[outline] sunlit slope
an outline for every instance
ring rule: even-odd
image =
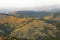
[[[20,39],[18,38],[23,38],[32,39],[30,38],[35,39],[38,37],[43,37],[41,38],[50,37],[54,37],[55,38],[56,37],[56,33],[58,30],[57,31],[57,26],[53,24],[51,24],[50,22],[46,22],[51,19],[50,18],[52,17],[48,16],[46,17],[49,17],[48,20],[44,19],[43,20],[39,18],[34,18],[30,17],[26,18],[28,17],[22,17],[22,18],[14,16],[10,15],[12,16],[5,16],[3,17],[2,15],[2,20],[0,17],[0,29],[4,31],[3,32],[11,38],[14,37]],[[45,20],[46,20],[47,21],[45,21]]]
[[[49,36],[49,35],[53,37],[56,37],[55,33],[57,32],[57,29],[56,26],[52,24],[49,24],[49,23],[45,23],[45,21],[42,21],[43,20],[37,19],[37,18],[33,18],[31,20],[29,20],[29,22],[27,21],[26,24],[24,24],[25,22],[22,24],[22,26],[19,26],[19,27],[17,25],[13,31],[11,31],[11,33],[9,35],[12,37],[14,36],[17,35],[17,37],[19,37],[18,34],[20,33],[20,31],[22,31],[24,35],[23,36],[19,36],[23,38],[23,37],[27,37],[27,38],[35,38],[35,35],[37,35],[37,34],[43,37],[43,36]],[[29,30],[32,31],[32,33],[31,32],[29,32]],[[30,33],[32,34],[30,35]],[[28,37],[30,35],[30,37]],[[33,34],[35,34],[33,35]],[[23,18],[24,19],[24,18]],[[28,18],[27,19],[28,19]],[[21,24],[20,24],[21,25]],[[28,34],[29,34],[29,35]],[[36,37],[37,37],[37,36]]]

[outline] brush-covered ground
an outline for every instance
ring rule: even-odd
[[[52,19],[52,20],[46,17],[43,19],[39,18],[25,17],[22,18],[13,16],[0,15],[0,40],[3,40],[1,39],[6,40],[59,40],[60,38],[59,39],[60,35],[59,36],[60,33],[60,21],[57,21]]]

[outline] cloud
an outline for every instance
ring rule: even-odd
[[[0,8],[32,8],[38,6],[51,5],[60,4],[60,0],[0,0]]]

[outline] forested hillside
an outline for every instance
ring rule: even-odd
[[[8,38],[11,40],[15,40],[13,39],[20,40],[26,40],[24,39],[28,40],[26,39],[31,40],[57,40],[55,39],[59,40],[60,38],[59,39],[60,36],[56,34],[59,34],[58,30],[59,32],[60,29],[60,22],[59,22],[55,20],[51,20],[53,19],[49,16],[45,16],[43,19],[39,18],[25,17],[17,17],[12,15],[4,14],[0,14],[0,34],[2,37],[2,34],[4,38],[5,36],[8,40]],[[48,17],[48,18],[47,19],[47,17]],[[57,37],[56,38],[56,36],[57,36]]]

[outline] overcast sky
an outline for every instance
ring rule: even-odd
[[[60,0],[0,0],[0,8],[9,8],[7,9],[14,8],[12,9],[17,8],[31,8],[39,6],[49,5],[53,5],[60,4]]]

